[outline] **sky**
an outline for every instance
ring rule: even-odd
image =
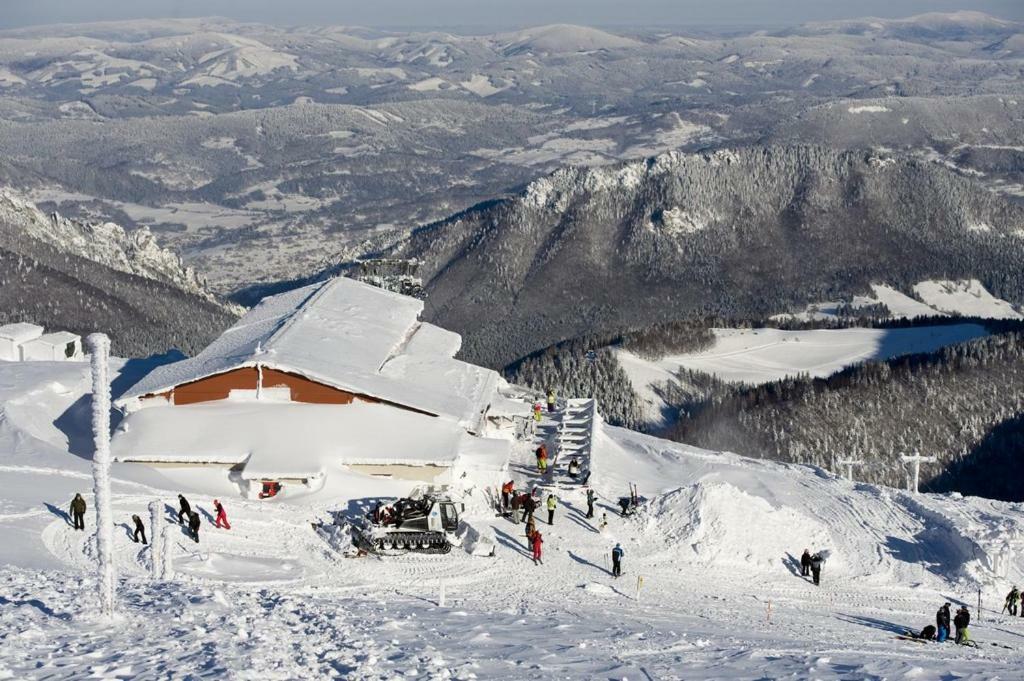
[[[452,0],[0,0],[0,28],[41,24],[143,18],[222,16],[240,20],[284,24],[339,24],[384,27],[428,27],[447,28],[470,27],[499,28],[558,23],[572,23],[601,26],[714,25],[779,25],[821,20],[867,16],[898,17],[933,11],[978,10],[1003,18],[1024,21],[1024,0]]]

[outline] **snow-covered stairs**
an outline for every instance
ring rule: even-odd
[[[567,479],[568,463],[575,458],[580,467],[579,481],[586,479],[590,470],[590,463],[595,423],[597,414],[596,399],[568,399],[561,415],[557,432],[557,447],[556,474],[564,474]]]

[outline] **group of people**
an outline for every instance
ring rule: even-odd
[[[198,513],[192,510],[191,504],[183,495],[179,493],[179,510],[177,517],[179,525],[186,525],[190,535],[197,544],[199,540],[199,530],[201,523]],[[84,518],[87,508],[86,502],[80,493],[76,493],[71,502],[69,508],[74,530],[85,530],[85,522]],[[131,537],[134,543],[148,544],[145,529],[145,524],[139,515],[133,514],[131,518],[133,525]],[[213,502],[215,513],[215,527],[231,530],[231,526],[227,518],[226,511],[217,498]]]
[[[548,389],[546,393],[547,412],[551,413],[557,411],[557,401],[555,391],[552,389]],[[533,414],[536,422],[540,422],[542,419],[542,405],[538,402],[533,405]]]
[[[1015,585],[1007,596],[1004,605],[1003,610],[1007,612],[1012,616],[1017,616],[1018,612],[1018,604],[1022,599],[1022,594]],[[1020,616],[1024,618],[1024,605],[1020,609]]]
[[[805,577],[812,576],[813,583],[820,586],[820,581],[821,571],[825,560],[824,556],[820,553],[811,554],[809,549],[805,549],[801,557],[801,576]]]
[[[942,642],[947,641],[955,628],[953,636],[955,643],[963,645],[971,644],[968,629],[971,617],[967,606],[961,606],[952,618],[950,613],[951,603],[945,602],[936,613],[936,626],[928,625],[919,634],[913,635],[914,638]]]

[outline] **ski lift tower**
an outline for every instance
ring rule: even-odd
[[[920,466],[922,462],[927,463],[932,463],[937,461],[936,456],[923,456],[916,450],[914,456],[905,455],[901,455],[901,460],[905,463],[913,463],[913,485],[911,491],[915,494],[919,493],[919,480]]]

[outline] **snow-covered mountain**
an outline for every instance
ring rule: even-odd
[[[234,310],[221,304],[205,289],[194,272],[182,266],[179,257],[157,245],[149,232],[130,233],[113,223],[87,224],[54,215],[47,217],[30,202],[5,190],[0,195],[0,317],[4,322],[25,321],[84,334],[99,330],[110,334],[119,353],[138,355],[163,352],[174,347],[190,353],[202,347],[234,318]]]
[[[946,165],[1009,197],[1022,197],[1024,102],[1020,87],[1022,25],[970,12],[895,20],[862,19],[777,30],[727,30],[663,28],[606,31],[587,26],[555,25],[482,35],[453,31],[386,31],[350,26],[268,26],[211,18],[34,27],[0,32],[0,155],[15,170],[9,177],[49,209],[90,219],[108,215],[127,228],[147,224],[159,241],[183,254],[223,296],[253,286],[304,277],[328,254],[389,231],[395,239],[411,229],[507,193],[564,165],[601,166],[675,150],[693,151],[746,144],[815,145],[854,149],[883,147]]]
[[[880,152],[843,152],[817,147],[737,148],[702,154],[667,153],[649,160],[599,168],[566,168],[530,184],[514,198],[486,204],[418,230],[389,253],[420,259],[432,318],[465,334],[466,355],[499,366],[564,339],[590,334],[606,334],[692,316],[761,320],[817,301],[872,295],[871,285],[883,282],[905,290],[925,280],[978,279],[992,293],[1019,307],[1024,301],[1024,282],[1019,265],[1024,259],[1024,210],[940,165]],[[943,295],[941,287],[926,294]]]
[[[7,188],[0,188],[0,219],[7,227],[19,230],[24,237],[45,243],[62,252],[88,259],[112,269],[173,285],[186,293],[217,303],[217,299],[209,292],[193,268],[185,266],[179,256],[171,250],[159,246],[149,229],[143,227],[129,232],[113,222],[93,223],[66,218],[57,213],[46,215],[33,203],[22,195]]]

